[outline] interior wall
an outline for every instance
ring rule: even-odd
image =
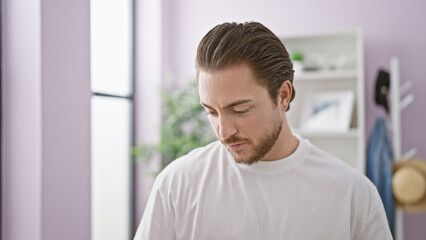
[[[42,83],[41,87],[42,129],[42,137],[40,141],[42,148],[42,240],[76,240],[90,240],[90,155],[90,99],[92,94],[90,90],[90,48],[89,1],[85,0],[60,1],[54,0],[41,0],[41,51],[42,59],[41,63]]]
[[[142,0],[135,2],[135,49],[134,51],[135,57],[135,132],[136,144],[142,144],[155,145],[160,141],[161,115],[161,106],[162,58],[162,5],[161,1]],[[135,232],[143,213],[154,178],[159,164],[159,158],[155,158],[148,162],[139,160],[135,165],[134,184],[134,232]]]
[[[169,33],[170,37],[164,39],[163,49],[170,49],[162,57],[169,60],[163,62],[163,69],[172,74],[177,81],[182,82],[195,78],[194,61],[197,44],[208,30],[220,23],[227,21],[260,21],[278,35],[282,35],[313,30],[327,30],[352,28],[360,28],[364,35],[365,56],[366,136],[369,136],[376,117],[385,115],[384,111],[374,104],[374,86],[377,73],[379,68],[389,69],[389,61],[392,56],[399,57],[401,65],[401,82],[412,81],[414,87],[410,90],[415,96],[415,101],[403,111],[402,120],[402,147],[403,153],[416,146],[418,152],[416,156],[426,160],[426,150],[423,146],[426,129],[423,125],[426,120],[426,109],[423,105],[426,100],[426,95],[422,92],[426,91],[426,69],[423,65],[426,61],[426,28],[422,26],[426,19],[424,12],[426,8],[426,2],[415,0],[402,1],[394,0],[380,0],[376,1],[360,0],[351,0],[347,1],[331,0],[318,1],[308,0],[268,0],[264,1],[256,0],[237,0],[233,1],[219,0],[212,1],[180,0],[166,0],[163,7],[174,6],[172,14],[168,16],[168,21],[163,24],[163,31]],[[420,214],[405,214],[405,236],[407,240],[425,239],[426,229],[423,225],[426,220],[426,213]]]
[[[31,239],[40,240],[73,239],[90,240],[90,94],[89,43],[89,2],[85,0],[62,1],[48,0],[2,0],[2,37],[3,103],[4,126],[2,153],[2,182],[3,186],[2,201],[4,212],[2,218],[2,239],[12,240]]]
[[[40,11],[39,3],[35,1],[17,0],[13,1],[2,1],[2,74],[2,113],[3,119],[2,146],[2,217],[1,221],[2,227],[2,239],[14,240],[23,239],[41,240],[41,146],[40,142],[41,134],[41,55],[40,46],[41,42]],[[25,230],[21,228],[25,225]]]

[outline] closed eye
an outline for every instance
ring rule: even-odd
[[[236,110],[232,111],[236,114],[243,114],[247,113],[250,109],[250,108],[247,109],[238,111]]]
[[[213,111],[207,111],[206,110],[205,115],[209,116],[207,115],[212,115],[213,116],[217,115],[217,113]]]

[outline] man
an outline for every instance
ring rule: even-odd
[[[285,115],[295,94],[292,84],[293,78],[292,64],[285,48],[279,39],[261,23],[251,22],[242,24],[232,23],[219,24],[208,33],[199,44],[196,61],[198,87],[201,103],[205,108],[210,122],[219,140],[196,150],[173,162],[159,174],[155,182],[136,236],[134,240],[151,239],[213,239],[217,240],[278,239],[392,239],[380,198],[374,186],[358,171],[314,146],[308,141],[291,133]]]

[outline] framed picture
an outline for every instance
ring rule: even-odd
[[[343,91],[317,92],[305,98],[305,103],[301,113],[301,123],[300,125],[302,130],[317,131],[336,131],[343,132],[349,130],[354,101],[354,92],[349,90]]]

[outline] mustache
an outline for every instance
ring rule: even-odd
[[[222,139],[221,142],[222,144],[226,145],[238,142],[244,142],[248,140],[244,138],[240,138],[236,136],[231,136],[225,139]]]

